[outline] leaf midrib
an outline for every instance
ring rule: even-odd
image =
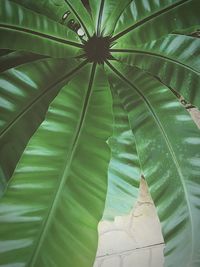
[[[36,261],[41,247],[47,233],[50,223],[51,219],[54,214],[61,193],[64,185],[68,177],[68,172],[71,166],[71,163],[78,144],[80,135],[81,135],[82,127],[84,123],[86,117],[89,104],[92,92],[92,88],[94,80],[96,69],[96,63],[93,63],[90,76],[88,87],[83,104],[82,109],[74,136],[74,137],[71,143],[71,147],[68,153],[67,152],[68,155],[66,159],[64,168],[62,172],[62,174],[58,182],[58,187],[55,191],[55,195],[54,196],[46,218],[44,224],[43,229],[41,230],[39,239],[35,247],[32,258],[27,266],[33,267]]]
[[[101,0],[99,12],[98,17],[97,26],[96,33],[97,31],[97,36],[100,36],[101,32],[102,20],[103,12],[105,0]]]
[[[200,75],[200,72],[194,69],[188,65],[187,65],[182,62],[169,57],[163,55],[159,53],[146,51],[137,49],[110,49],[110,52],[115,52],[126,53],[143,54],[145,55],[157,57],[167,61],[175,63],[177,65],[179,65],[193,72],[198,75]]]
[[[116,35],[110,40],[115,41],[123,36],[127,34],[133,30],[141,26],[147,22],[163,14],[164,14],[180,5],[181,5],[191,0],[180,0],[182,1],[173,4],[165,8],[153,13],[153,14],[140,20],[131,26],[130,26],[126,29],[116,34]]]
[[[67,45],[79,48],[83,48],[83,45],[75,42],[74,41],[70,41],[60,38],[47,34],[39,32],[25,28],[20,27],[12,25],[6,24],[4,24],[0,23],[0,28],[2,29],[13,30],[13,31],[26,33],[31,35],[41,37],[45,39],[53,41],[58,43]]]

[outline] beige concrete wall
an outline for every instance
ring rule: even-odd
[[[163,254],[164,243],[159,222],[153,202],[148,192],[148,188],[144,179],[142,179],[139,198],[135,207],[131,212],[131,213],[125,216],[119,216],[115,218],[114,222],[104,221],[100,222],[99,227],[99,241],[96,261],[93,267],[162,267],[164,259]]]

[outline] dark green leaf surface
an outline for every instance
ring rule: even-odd
[[[7,55],[12,52],[12,50],[6,49],[0,49],[0,57]]]
[[[77,61],[56,60],[50,59],[46,59],[32,63],[26,64],[17,68],[10,69],[0,75],[0,89],[1,93],[0,110],[1,115],[0,122],[0,154],[4,156],[0,158],[0,194],[1,194],[17,163],[29,139],[40,124],[44,118],[46,112],[51,101],[55,97],[59,90],[67,81],[71,76],[66,75],[70,68],[73,69],[77,65]]]
[[[200,184],[199,180],[200,164],[200,138],[199,131],[189,115],[170,91],[154,78],[135,68],[124,68],[118,64],[116,69],[111,68],[113,72],[111,76],[112,84],[122,100],[126,109],[129,114],[129,118],[132,130],[134,134],[143,173],[146,178],[161,221],[163,233],[166,244],[165,253],[166,257],[165,262],[165,266],[178,266],[182,262],[181,266],[198,266],[200,263],[200,257],[199,253],[200,245],[197,233],[200,226],[199,215],[200,205],[199,201],[200,193]]]
[[[122,13],[118,21],[115,29],[114,30],[115,34],[122,32],[126,29],[133,27],[133,25],[140,23],[141,24],[145,23],[145,20],[150,20],[155,17],[159,16],[161,14],[166,12],[171,9],[175,6],[179,6],[183,3],[189,1],[187,0],[155,0],[147,1],[135,0],[130,2],[129,4]]]
[[[135,49],[131,49],[128,45],[124,44],[121,46],[123,49],[117,50],[113,50],[113,56],[123,62],[133,66],[137,66],[160,78],[166,84],[174,89],[182,95],[191,103],[199,107],[200,107],[200,90],[196,90],[200,85],[200,39],[182,35],[170,34],[164,38],[148,43]],[[128,48],[125,50],[126,46]]]
[[[15,67],[26,63],[35,61],[40,59],[45,58],[45,56],[37,55],[39,54],[34,54],[29,52],[17,51],[10,51],[10,52],[0,56],[0,73],[5,71],[7,70]]]
[[[81,21],[87,29],[88,30],[89,28],[90,33],[93,28],[92,26],[91,19],[85,10],[81,2],[82,1],[77,0],[72,2],[73,1],[57,0],[42,0],[38,1],[26,0],[12,0],[10,1],[15,2],[31,10],[44,15],[56,21],[57,22],[61,23],[65,23],[66,26],[70,19],[80,19]],[[62,18],[65,13],[70,10],[72,12],[71,13],[68,17],[65,22],[62,21]],[[70,9],[70,7],[73,2],[72,9]]]
[[[120,1],[117,5],[115,0],[103,0],[97,1],[89,0],[91,8],[92,14],[93,19],[96,30],[99,34],[102,32],[106,35],[108,35],[112,34],[113,30],[115,27],[116,23],[124,9],[131,1],[132,0],[128,0]]]
[[[111,96],[104,81],[103,75],[98,68],[95,76],[95,66],[85,67],[78,77],[64,87],[50,107],[46,118],[28,145],[20,161],[0,206],[0,234],[1,238],[0,249],[1,253],[0,266],[11,266],[16,264],[20,266],[60,266],[84,266],[92,266],[97,244],[97,225],[102,215],[107,187],[107,172],[110,155],[109,148],[105,142],[112,133],[112,120],[111,111],[112,105]],[[82,84],[82,78],[89,80],[89,84]]]
[[[155,12],[151,12],[151,8],[148,15],[143,18],[138,17],[138,21],[134,23],[134,19],[135,13],[137,14],[136,8],[132,7],[131,12],[129,12],[129,16],[121,20],[133,21],[133,25],[124,30],[118,33],[113,37],[113,41],[118,40],[118,44],[125,44],[134,46],[139,44],[148,42],[159,38],[170,33],[177,31],[178,29],[187,28],[196,25],[200,25],[200,19],[199,14],[200,4],[199,0],[182,0],[180,1],[176,1],[167,7],[166,7],[165,1],[160,1],[160,6],[159,11]],[[147,10],[149,6],[149,0],[146,3]],[[166,1],[167,4],[170,1]]]
[[[6,48],[14,50],[23,50],[31,52],[58,58],[63,57],[68,57],[74,55],[82,45],[75,40],[76,35],[72,36],[73,32],[67,28],[45,17],[21,6],[6,0],[1,0],[0,5],[0,35],[1,37],[0,48]]]
[[[112,153],[108,173],[108,189],[106,202],[104,214],[103,219],[109,220],[113,220],[116,216],[130,213],[135,203],[138,196],[138,192],[141,173],[140,168],[139,159],[138,159],[134,137],[130,128],[127,111],[125,111],[119,98],[115,91],[116,90],[112,90],[113,101],[114,123],[114,127],[113,136],[109,138],[109,142],[108,143]]]

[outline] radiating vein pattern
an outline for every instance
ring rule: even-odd
[[[188,29],[196,25],[200,25],[200,20],[198,15],[199,5],[199,0],[193,0],[175,1],[171,0],[165,1],[154,1],[153,0],[151,4],[149,0],[145,6],[146,1],[132,1],[130,6],[125,11],[122,15],[117,26],[116,27],[115,31],[121,31],[126,24],[126,21],[129,25],[133,20],[135,23],[127,29],[115,35],[112,40],[115,41],[117,40],[118,45],[123,44],[134,47],[160,38],[174,32],[177,32],[182,29]],[[158,9],[157,13],[154,12]]]
[[[200,49],[200,39],[192,37],[181,35],[175,34],[171,34],[157,40],[153,41],[137,47],[136,49],[111,49],[114,57],[118,59],[122,62],[132,66],[136,66],[148,72],[152,75],[157,77],[163,81],[167,85],[171,87],[182,95],[191,103],[199,107],[199,103],[200,93],[198,89],[200,82],[200,61],[198,56]],[[127,47],[124,44],[123,47]]]
[[[62,0],[37,1],[21,0],[0,0],[0,196],[0,267],[92,267],[95,258],[97,245],[97,226],[101,218],[112,220],[118,215],[128,214],[134,205],[137,196],[140,177],[142,173],[148,184],[158,212],[166,245],[165,254],[165,267],[200,267],[200,242],[197,234],[200,228],[200,186],[199,182],[200,164],[200,138],[199,131],[188,113],[178,101],[177,96],[183,96],[185,100],[200,108],[200,40],[196,33],[200,26],[200,0],[112,0],[86,1],[89,8],[84,7],[84,1]]]
[[[76,35],[69,28],[65,27],[42,15],[34,12],[10,1],[1,0],[0,5],[0,31],[1,39],[0,48],[7,48],[17,50],[23,50],[43,55],[60,58],[63,58],[74,55],[76,51],[82,47],[82,44],[78,43]],[[38,23],[32,23],[36,21]]]

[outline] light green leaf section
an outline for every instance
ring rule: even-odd
[[[197,89],[200,87],[200,39],[183,35],[171,34],[163,38],[145,44],[134,49],[133,46],[128,46],[126,43],[121,46],[122,49],[113,51],[113,56],[122,62],[132,66],[136,66],[148,72],[162,80],[165,84],[175,90],[191,103],[200,108],[200,90]]]
[[[64,58],[75,55],[76,52],[80,50],[81,44],[77,42],[72,34],[75,35],[70,29],[55,22],[42,15],[36,13],[32,11],[14,3],[6,0],[0,0],[0,34],[1,38],[0,47],[1,49],[22,50],[48,56],[59,58]]]
[[[0,266],[26,266],[45,267],[66,266],[70,267],[79,266],[92,266],[95,256],[97,244],[97,225],[103,212],[107,186],[107,173],[110,156],[110,151],[106,142],[112,133],[112,100],[104,74],[98,68],[95,75],[96,66],[87,65],[73,81],[63,88],[50,107],[46,118],[29,143],[18,165],[7,191],[0,204]],[[84,78],[89,82],[83,85]]]
[[[129,114],[129,118],[132,130],[134,134],[143,173],[149,185],[151,194],[155,203],[162,226],[163,233],[166,245],[165,252],[165,266],[167,267],[180,265],[184,267],[196,267],[200,265],[200,243],[198,233],[200,226],[199,213],[200,215],[200,205],[199,201],[200,193],[200,184],[199,180],[200,166],[200,136],[199,131],[189,115],[168,88],[149,75],[134,68],[125,68],[116,64],[112,75],[112,82]]]
[[[12,50],[6,49],[0,49],[0,57],[7,55],[12,52]]]
[[[200,4],[199,0],[183,0],[179,1],[176,1],[171,4],[166,6],[166,4],[173,1],[159,1],[160,5],[155,10],[155,6],[153,9],[149,8],[149,12],[142,12],[142,17],[138,16],[138,17],[134,23],[134,14],[138,13],[136,5],[131,6],[132,10],[129,10],[129,16],[126,17],[127,22],[133,21],[133,24],[129,27],[124,29],[118,33],[114,35],[113,41],[117,41],[119,45],[124,43],[128,46],[130,45],[134,46],[148,42],[159,38],[170,33],[178,31],[180,29],[188,28],[195,25],[200,25],[200,19],[199,14]],[[146,10],[150,5],[150,1],[141,1],[146,3]],[[122,20],[126,21],[125,20],[125,16]],[[153,12],[151,11],[156,10]]]
[[[73,75],[66,75],[79,64],[74,60],[67,60],[45,59],[34,62],[25,64],[1,73],[0,78],[0,148],[0,196],[5,188],[8,180],[12,174],[17,163],[29,139],[44,119],[44,117],[49,105],[58,92],[69,79]]]
[[[109,142],[108,143],[112,153],[108,173],[108,187],[107,196],[103,219],[106,220],[114,220],[115,217],[120,215],[129,214],[133,208],[137,198],[138,197],[139,185],[141,174],[139,160],[137,154],[135,142],[134,137],[130,128],[127,111],[125,111],[119,98],[114,89],[112,90],[113,102],[114,124],[114,129],[113,136],[109,138]]]

